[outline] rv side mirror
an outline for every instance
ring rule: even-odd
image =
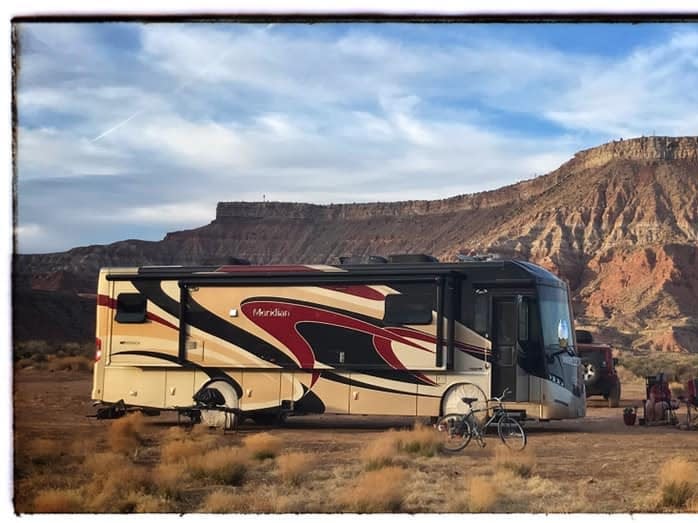
[[[613,363],[614,367],[619,365],[619,359],[617,358],[612,358]]]

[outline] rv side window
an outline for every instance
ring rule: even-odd
[[[146,297],[138,293],[120,293],[117,298],[117,310],[115,320],[120,323],[144,323],[146,320]]]
[[[432,323],[432,303],[433,299],[430,296],[420,295],[398,294],[386,295],[385,304],[385,310],[383,322],[387,325],[394,325],[411,324],[426,325]]]

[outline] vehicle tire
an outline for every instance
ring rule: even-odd
[[[209,389],[214,389],[219,391],[225,400],[223,409],[215,408],[201,408],[201,422],[211,427],[222,428],[225,430],[231,430],[235,429],[239,421],[238,416],[233,410],[237,410],[239,406],[239,398],[232,386],[224,381],[213,381],[205,386],[202,390]]]
[[[586,360],[582,362],[583,368],[585,386],[588,388],[596,384],[600,377],[600,370],[597,363],[593,361]]]
[[[462,450],[468,445],[472,438],[472,429],[469,418],[457,413],[452,413],[442,417],[437,421],[436,428],[441,438],[441,447],[443,451],[452,453]]]
[[[619,406],[621,393],[621,386],[619,381],[612,386],[610,390],[607,398],[608,402],[608,406],[614,408]]]
[[[498,422],[498,433],[500,438],[505,445],[513,450],[523,450],[527,442],[527,438],[524,430],[517,420],[507,415],[503,415]]]
[[[443,415],[450,414],[460,414],[465,415],[471,412],[471,410],[487,409],[487,398],[483,390],[475,384],[466,382],[453,385],[446,392],[443,397],[441,407],[441,411]],[[487,417],[487,412],[483,410],[474,414],[478,422],[483,423]],[[469,406],[467,402],[462,402],[462,398],[473,398],[476,400]]]

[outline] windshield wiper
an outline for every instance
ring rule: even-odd
[[[558,357],[558,359],[561,354],[566,353],[571,356],[575,356],[577,355],[572,348],[568,345],[567,347],[563,348],[558,344],[552,344],[547,347],[556,348],[557,346],[558,350],[546,355],[551,362],[553,358]]]

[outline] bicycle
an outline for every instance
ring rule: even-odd
[[[502,405],[502,400],[511,393],[507,387],[500,397],[494,397],[485,401],[486,407],[478,409],[472,409],[472,403],[478,401],[478,398],[464,397],[460,399],[471,409],[465,414],[450,413],[445,415],[438,420],[436,426],[437,430],[444,434],[443,449],[448,452],[456,452],[465,448],[474,436],[481,448],[486,446],[484,439],[486,431],[491,424],[496,423],[499,437],[506,446],[514,450],[521,450],[526,446],[527,440],[525,432],[519,422],[510,415]],[[479,412],[488,412],[492,408],[492,415],[483,423],[478,422],[475,414]],[[493,402],[498,404],[493,407],[488,406]]]

